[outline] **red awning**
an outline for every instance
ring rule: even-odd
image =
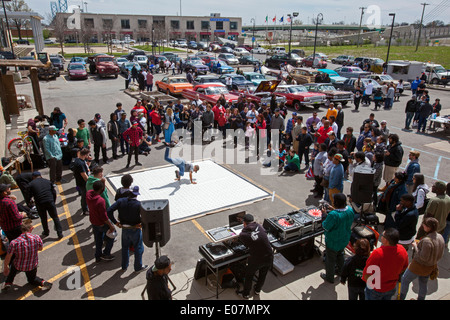
[[[211,32],[200,32],[200,35],[211,35]]]
[[[128,35],[133,35],[133,32],[131,31],[122,31],[119,33],[123,34]]]
[[[181,32],[171,31],[171,34],[181,34]]]
[[[239,35],[239,32],[228,32],[228,35]]]
[[[185,35],[196,35],[196,32],[185,32]]]

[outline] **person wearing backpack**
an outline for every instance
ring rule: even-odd
[[[431,191],[430,190],[429,186],[425,183],[425,179],[423,174],[419,173],[415,173],[413,176],[413,182],[412,195],[414,196],[415,200],[415,205],[418,210],[419,214],[419,215],[423,215],[426,209],[426,207],[429,201],[429,198],[427,198],[427,194]]]

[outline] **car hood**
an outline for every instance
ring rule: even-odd
[[[277,80],[268,80],[270,81],[264,80],[266,81],[261,81],[258,86],[254,92],[254,93],[265,92],[274,92],[281,81]]]
[[[75,74],[83,74],[87,73],[86,70],[83,70],[73,69],[68,71],[70,72],[68,73]]]
[[[346,77],[338,76],[331,76],[330,74],[330,79],[335,81],[336,82],[343,82],[347,80],[347,78]]]
[[[96,65],[99,67],[116,67],[116,64],[113,62],[100,62]]]

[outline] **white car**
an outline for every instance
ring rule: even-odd
[[[176,44],[177,47],[183,48],[187,48],[187,44],[186,41],[177,41]]]
[[[218,55],[218,59],[222,61],[224,61],[229,65],[235,65],[239,64],[239,60],[232,54],[228,53],[222,53]]]
[[[144,66],[142,65],[147,65],[148,61],[148,57],[144,55],[136,55],[135,57],[134,55],[133,62],[137,62],[139,65]]]
[[[119,58],[116,59],[117,64],[119,67],[123,66],[121,65],[130,61],[128,59],[119,57]]]
[[[267,50],[261,47],[256,47],[258,48],[254,48],[250,51],[253,53],[266,54],[267,52]]]
[[[235,48],[233,52],[235,54],[233,55],[239,56],[250,55],[250,53],[244,48]]]
[[[53,40],[49,39],[45,39],[44,42],[44,44],[54,44],[57,43]]]

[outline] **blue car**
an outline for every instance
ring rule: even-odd
[[[335,85],[339,86],[344,84],[344,82],[348,79],[345,77],[343,77],[339,75],[336,71],[328,69],[318,69],[320,72],[328,74],[330,78],[332,84]]]
[[[72,57],[69,63],[80,63],[84,65],[86,65],[86,59],[83,57]]]
[[[212,61],[207,64],[211,72],[217,73],[219,74],[232,73],[234,72],[234,68],[229,66],[223,61],[219,61],[215,60],[216,61]],[[220,63],[220,65],[218,68],[218,63]]]
[[[227,74],[219,77],[220,81],[224,84],[226,85],[227,83],[227,78],[229,78],[230,77],[232,81],[231,88],[228,89],[231,89],[241,91],[241,90],[245,90],[248,88],[252,88],[256,86],[252,83],[253,82],[247,80],[244,76],[236,74]]]
[[[121,67],[120,66],[121,72],[121,73],[126,74],[128,70],[130,73],[134,65],[139,73],[140,69],[141,71],[141,66],[136,62],[129,62],[127,63],[123,63]]]

